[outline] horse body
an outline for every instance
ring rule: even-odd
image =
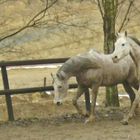
[[[71,76],[75,76],[79,84],[86,85],[86,86],[91,87],[92,83],[96,83],[100,82],[101,86],[108,86],[115,85],[119,83],[121,83],[125,80],[128,81],[129,84],[133,85],[134,81],[137,81],[136,73],[135,68],[134,62],[132,60],[130,56],[128,56],[124,59],[122,60],[118,63],[113,63],[112,59],[112,55],[107,55],[100,53],[96,52],[92,50],[92,51],[86,53],[78,56],[75,56],[70,59],[58,70],[57,74],[61,77],[64,73],[67,75],[67,79],[71,77]],[[131,72],[133,75],[133,76],[130,74]]]
[[[73,99],[73,103],[75,106],[78,112],[80,113],[82,112],[77,103],[78,98],[82,95],[86,88],[91,88],[92,92],[92,98],[91,111],[89,119],[86,121],[93,121],[95,117],[95,106],[98,88],[101,86],[108,86],[115,85],[119,83],[128,83],[128,84],[137,88],[137,86],[134,86],[133,83],[137,83],[137,79],[136,75],[135,66],[130,56],[128,56],[124,59],[122,60],[118,63],[113,63],[111,55],[107,55],[99,53],[95,51],[92,50],[82,55],[75,56],[71,58],[63,64],[61,68],[57,71],[57,75],[53,76],[54,81],[55,99],[54,97],[55,102],[60,102],[62,98],[64,98],[66,94],[68,87],[68,79],[73,76],[75,76],[77,80],[78,84],[78,88],[77,93]],[[132,99],[131,95],[130,98]],[[128,91],[126,88],[126,85],[125,88]]]
[[[112,60],[116,63],[124,59],[129,55],[131,56],[132,60],[133,60],[136,67],[137,76],[138,82],[138,92],[135,93],[135,98],[134,102],[133,102],[129,113],[123,121],[123,124],[128,124],[128,120],[134,115],[134,111],[140,100],[140,87],[139,89],[140,85],[140,41],[137,39],[136,38],[127,36],[127,32],[123,33],[119,33],[118,36],[118,37],[115,43],[115,49],[112,55]]]
[[[109,62],[105,61],[107,62],[105,66],[103,63],[102,67],[95,69],[87,69],[80,72],[75,75],[77,79],[78,83],[85,85],[91,88],[91,87],[93,83],[98,83],[96,84],[100,83],[100,86],[110,86],[115,85],[119,83],[121,83],[128,78],[129,73],[130,69],[129,70],[128,68],[126,73],[123,73],[123,69],[125,68],[121,67],[120,68],[120,64],[114,65],[112,67],[112,62]],[[124,67],[128,66],[127,67],[129,68],[129,66],[127,65],[125,66]],[[107,58],[106,58],[107,60],[109,59]],[[131,80],[130,81],[131,83]]]
[[[100,58],[101,57],[102,58],[100,62],[101,67],[96,69],[89,69],[85,71],[81,74],[80,74],[79,78],[82,78],[81,82],[85,80],[83,80],[84,76],[86,80],[86,78],[88,79],[85,81],[91,81],[91,83],[96,83],[100,82],[101,86],[109,86],[116,85],[116,84],[124,82],[124,80],[128,81],[128,83],[132,85],[134,81],[136,81],[137,78],[136,77],[135,67],[133,62],[129,55],[125,60],[123,60],[118,63],[114,64],[112,60],[111,59],[111,55],[107,55],[101,54]],[[134,74],[132,77],[130,73],[132,73]],[[125,73],[124,71],[125,69]]]

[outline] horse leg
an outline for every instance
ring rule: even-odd
[[[135,93],[128,82],[126,80],[123,84],[123,86],[125,90],[129,96],[129,97],[131,101],[131,106],[135,98]]]
[[[89,118],[87,119],[85,123],[92,122],[94,122],[96,117],[95,114],[96,101],[97,97],[98,90],[99,86],[95,86],[93,87],[92,88],[92,97],[91,110]]]
[[[140,99],[140,95],[138,94],[140,94],[140,90],[137,91],[139,92],[136,92],[134,101],[133,102],[130,110],[128,115],[123,119],[122,124],[127,125],[130,118],[132,118],[134,114],[134,112],[136,108],[139,103]]]
[[[82,88],[82,87],[78,85],[77,94],[76,93],[72,100],[73,101],[73,105],[74,105],[76,109],[79,114],[84,115],[83,112],[79,106],[77,102],[78,98],[83,94],[84,90],[84,88]]]
[[[87,88],[86,87],[84,91],[85,95],[85,99],[86,111],[85,116],[87,116],[87,118],[90,114],[90,98],[89,89]]]
[[[136,84],[132,86],[130,86],[130,85],[126,80],[123,84],[125,90],[128,94],[131,101],[131,107],[132,105],[132,104],[135,98],[135,93],[133,89],[134,88],[134,89],[138,90],[138,85]],[[137,108],[140,106],[138,105],[137,105],[135,110],[135,114],[137,114]],[[133,87],[133,88],[132,88],[132,87]]]

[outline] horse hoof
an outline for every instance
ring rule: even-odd
[[[93,123],[88,119],[86,119],[85,122],[85,124]]]
[[[92,118],[89,118],[85,120],[85,124],[90,123],[94,123],[95,122],[95,118],[94,117],[90,117]]]
[[[89,122],[89,120],[85,120],[85,122],[83,123],[88,124]]]
[[[120,122],[124,125],[128,125],[128,121],[123,120]]]
[[[89,114],[85,114],[84,117],[87,117],[85,118],[89,117]]]
[[[84,117],[86,117],[86,118],[90,116],[90,113],[86,113],[85,112]]]

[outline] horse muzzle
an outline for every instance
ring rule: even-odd
[[[62,102],[58,100],[54,100],[54,104],[56,104],[58,106],[62,105]]]
[[[113,58],[112,56],[112,59],[114,63],[118,63],[119,61],[118,56],[114,56]]]
[[[56,102],[57,107],[58,106],[62,105],[62,102]]]

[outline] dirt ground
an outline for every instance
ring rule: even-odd
[[[95,123],[91,124],[84,124],[86,118],[82,117],[77,114],[70,101],[65,102],[62,106],[57,107],[53,105],[51,100],[43,104],[41,103],[22,103],[14,105],[15,111],[15,115],[20,117],[13,122],[1,122],[0,129],[0,139],[3,140],[59,140],[87,140],[85,139],[92,140],[129,140],[140,140],[140,115],[137,115],[134,119],[130,121],[129,125],[125,126],[120,123],[120,122],[123,117],[123,115],[127,113],[129,107],[111,108],[106,108],[102,106],[98,106],[96,110],[97,114],[97,118]],[[81,105],[84,105],[84,102],[80,102]]]
[[[128,113],[130,105],[129,99],[126,97],[120,97],[120,108],[106,108],[104,100],[105,100],[105,95],[104,90],[105,89],[101,88],[98,95],[96,113],[97,118],[95,123],[91,124],[84,124],[86,118],[79,116],[72,104],[71,100],[74,93],[75,95],[75,90],[69,91],[69,94],[62,106],[57,106],[53,104],[53,95],[49,95],[42,93],[38,93],[23,95],[17,95],[12,97],[14,111],[15,121],[13,122],[7,122],[7,114],[4,96],[0,98],[0,139],[3,140],[64,140],[78,140],[76,139],[84,140],[88,139],[89,140],[134,140],[140,140],[140,110],[138,109],[137,114],[130,122],[127,126],[122,125],[120,122],[124,115]],[[49,76],[50,71],[54,71],[46,69],[34,69],[30,70],[24,69],[12,70],[8,71],[10,82],[10,87],[14,88],[32,86],[38,86],[43,84],[43,76]],[[85,110],[84,96],[79,101],[80,106]],[[120,85],[119,92],[124,92]],[[48,80],[48,84],[52,81]],[[47,70],[48,75],[45,74]]]

